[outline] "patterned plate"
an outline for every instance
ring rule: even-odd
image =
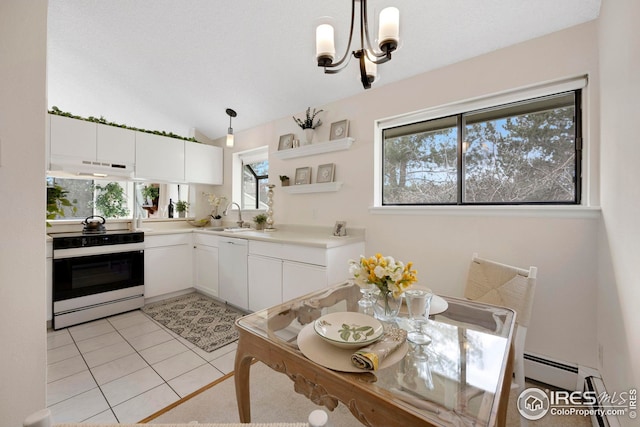
[[[318,319],[314,322],[314,329],[317,334],[327,342],[341,348],[353,349],[363,347],[376,341],[383,335],[384,331],[382,323],[376,319],[370,316],[355,312],[339,312],[327,314]]]

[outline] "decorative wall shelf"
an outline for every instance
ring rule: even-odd
[[[281,187],[284,192],[291,194],[309,193],[328,192],[333,192],[338,191],[341,187],[343,183],[339,181],[336,182],[320,183],[313,184],[295,185]]]
[[[282,160],[307,156],[336,151],[347,150],[349,149],[355,140],[350,137],[341,139],[315,143],[298,147],[277,151],[271,153],[274,157]]]

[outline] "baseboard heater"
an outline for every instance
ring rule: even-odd
[[[579,368],[577,364],[570,364],[566,362],[552,359],[548,357],[529,353],[524,353],[525,374],[527,378],[563,389],[568,390],[575,390],[583,386],[579,382]]]
[[[616,416],[610,416],[600,413],[600,411],[596,411],[591,415],[592,425],[595,427],[620,427],[620,424]],[[584,379],[584,391],[595,392],[599,396],[605,396],[607,395],[604,383],[600,377],[589,376]],[[603,409],[603,402],[599,401],[590,408],[594,409]]]

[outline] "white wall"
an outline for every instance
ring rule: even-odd
[[[640,148],[637,123],[640,116],[640,82],[638,77],[640,69],[640,33],[636,24],[640,16],[640,3],[633,0],[603,1],[599,26],[599,39],[601,78],[602,206],[603,217],[598,244],[601,249],[599,254],[600,268],[598,294],[598,342],[602,347],[602,359],[599,366],[609,391],[623,392],[640,386],[640,284],[637,267],[640,256],[640,175],[638,164],[640,157]],[[623,425],[633,425],[629,417],[619,417]]]
[[[473,252],[520,266],[536,265],[539,269],[538,287],[526,350],[589,366],[596,366],[596,299],[598,214],[588,217],[466,215],[381,215],[369,212],[373,202],[373,158],[374,120],[467,99],[582,74],[590,74],[590,84],[585,91],[586,140],[589,150],[585,165],[588,170],[597,170],[598,138],[598,72],[596,23],[588,23],[573,28],[485,55],[396,83],[365,91],[359,95],[329,105],[312,106],[326,111],[321,117],[325,124],[318,129],[315,141],[327,140],[331,122],[350,119],[350,135],[357,140],[350,150],[288,160],[270,159],[271,182],[277,184],[274,201],[275,223],[291,223],[331,225],[337,220],[346,220],[349,225],[367,228],[366,255],[381,252],[406,261],[414,261],[421,282],[446,295],[461,296],[468,263]],[[336,180],[345,182],[337,193],[286,194],[279,190],[278,174],[293,176],[297,167],[312,166],[314,175],[319,164],[336,163]],[[269,143],[271,152],[276,150],[279,135],[292,132],[302,138],[302,133],[289,116],[236,135],[237,151]],[[230,152],[225,149],[225,183],[230,184],[229,162]],[[586,197],[597,200],[597,180]],[[392,62],[378,67],[383,79],[385,67],[394,67]]]
[[[46,38],[47,0],[3,0],[0,4],[0,200],[4,203],[0,213],[0,299],[2,306],[0,313],[0,336],[2,340],[0,355],[0,419],[3,426],[22,426],[22,419],[31,413],[45,407],[46,365],[45,255],[45,135],[46,91]]]

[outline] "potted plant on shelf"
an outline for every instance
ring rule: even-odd
[[[189,204],[188,202],[179,200],[175,204],[175,208],[178,213],[178,217],[180,218],[184,218],[186,216],[186,212],[188,208]]]
[[[256,230],[263,230],[265,226],[265,224],[267,220],[267,215],[263,213],[256,215],[253,219],[255,223],[255,226]]]
[[[284,186],[289,186],[290,180],[288,176],[284,175],[280,175],[279,177],[281,181],[281,185]]]
[[[319,113],[323,112],[323,109],[316,111],[315,107],[312,111],[310,106],[306,109],[305,119],[303,120],[293,116],[294,121],[302,128],[305,133],[306,145],[311,144],[313,137],[313,130],[321,125],[322,121],[319,119],[314,123],[315,118]]]

